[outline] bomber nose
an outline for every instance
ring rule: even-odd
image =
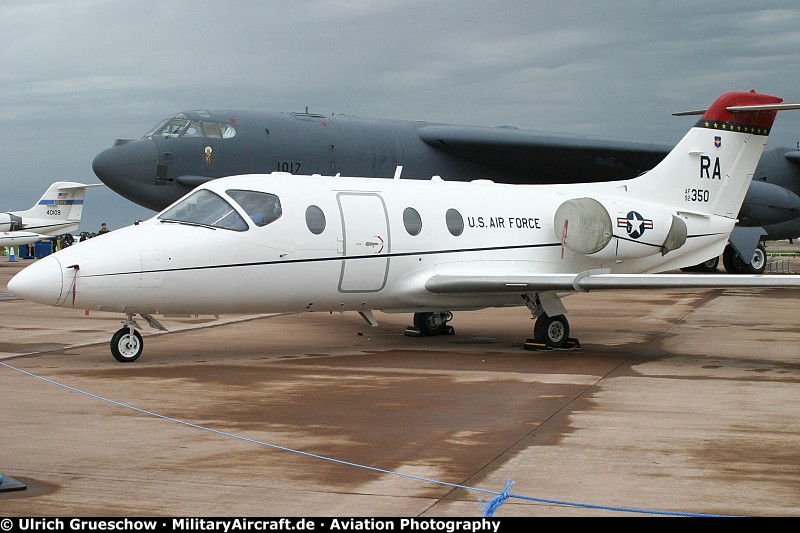
[[[156,177],[158,158],[157,150],[151,139],[142,139],[137,141],[118,145],[103,151],[94,158],[92,165],[93,170],[99,179],[110,188],[123,196],[136,195],[137,190],[142,184],[153,185]]]
[[[7,287],[9,292],[23,299],[52,306],[58,306],[63,290],[63,268],[58,259],[52,256],[47,256],[28,266],[16,274],[8,283]]]

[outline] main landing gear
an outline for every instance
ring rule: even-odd
[[[454,335],[455,331],[453,327],[446,324],[453,318],[452,312],[419,312],[414,314],[413,325],[406,328],[405,335],[410,336],[425,336],[448,335]]]
[[[534,327],[534,337],[527,339],[524,345],[524,349],[537,351],[564,350],[572,350],[581,348],[578,340],[569,336],[570,332],[569,322],[564,314],[566,311],[561,303],[560,298],[554,293],[539,293],[535,295],[524,295],[523,297],[527,306],[536,320]],[[414,325],[406,328],[405,335],[419,337],[441,335],[455,335],[455,330],[447,324],[452,318],[452,312],[419,312],[414,314]]]
[[[759,242],[750,261],[745,261],[736,251],[731,245],[727,245],[723,254],[723,263],[725,268],[729,273],[744,274],[762,274],[765,270],[767,259],[766,249],[763,243]]]
[[[526,303],[536,321],[534,327],[534,337],[527,339],[524,345],[524,349],[537,351],[552,350],[572,350],[580,348],[579,340],[569,336],[570,330],[568,321],[564,313],[564,309],[558,297],[554,295],[549,295],[543,300],[542,295],[536,294],[532,299],[529,295],[524,296]],[[545,305],[549,308],[552,316],[545,311]]]
[[[142,353],[143,349],[143,340],[141,334],[137,330],[141,328],[135,320],[132,313],[128,313],[125,320],[122,322],[124,326],[113,335],[110,344],[110,348],[112,355],[117,361],[125,363],[137,360]],[[150,315],[141,315],[151,327],[163,331],[167,329]]]
[[[759,243],[756,248],[750,261],[745,261],[734,248],[730,244],[726,245],[722,256],[722,260],[725,270],[731,274],[763,274],[765,270],[767,261],[767,256],[766,249],[763,243]],[[719,257],[715,257],[697,265],[689,267],[681,268],[682,271],[689,272],[714,272],[718,270],[719,264]]]

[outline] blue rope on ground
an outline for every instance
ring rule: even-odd
[[[497,509],[507,500],[509,496],[508,492],[511,487],[516,483],[511,480],[506,480],[505,490],[496,497],[491,500],[488,504],[484,504],[479,498],[478,501],[482,505],[484,512],[484,517],[492,517]]]
[[[484,510],[484,516],[491,517],[496,510],[509,498],[566,506],[611,510],[626,512],[688,517],[711,517],[716,518],[729,517],[729,515],[701,514],[696,513],[661,511],[597,505],[546,499],[507,493],[514,482],[506,479],[506,487],[504,491],[500,492],[427,478],[379,468],[346,461],[256,440],[170,417],[123,403],[84,391],[9,365],[0,361],[1,366],[39,380],[110,404],[189,427],[246,442],[313,458],[364,469],[371,471],[444,486],[496,495],[487,505],[478,499]]]

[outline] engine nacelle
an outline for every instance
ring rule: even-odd
[[[0,231],[17,231],[22,229],[22,218],[18,216],[7,213],[0,213]]]
[[[572,252],[600,259],[612,259],[619,260],[640,258],[658,254],[664,255],[670,251],[678,249],[685,244],[687,236],[687,225],[682,219],[660,207],[642,203],[635,205],[625,205],[616,201],[598,200],[591,198],[577,198],[564,201],[556,211],[554,222],[555,235]]]

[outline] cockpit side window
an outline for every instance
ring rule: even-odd
[[[239,204],[257,226],[264,226],[280,218],[282,210],[279,198],[273,194],[253,191],[241,190],[226,190],[226,193]]]
[[[247,223],[231,204],[218,195],[206,189],[201,189],[192,194],[159,215],[157,219],[167,222],[174,222],[240,231],[244,231],[248,229]]]
[[[204,131],[206,137],[213,138],[221,138],[222,136],[220,130],[219,124],[215,122],[203,122]]]
[[[232,125],[228,123],[218,123],[221,130],[223,138],[231,138],[236,135],[236,131]]]
[[[183,134],[184,137],[204,137],[203,133],[202,124],[200,121],[191,121],[186,129]]]

